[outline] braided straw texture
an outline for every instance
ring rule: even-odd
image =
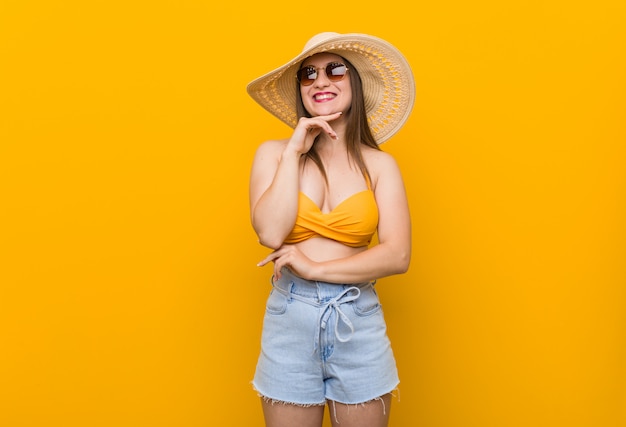
[[[387,140],[401,128],[408,118],[413,106],[415,95],[415,84],[409,64],[401,53],[393,46],[384,40],[364,34],[352,34],[322,33],[310,39],[301,54],[286,64],[267,74],[253,81],[248,85],[247,90],[251,97],[264,108],[292,128],[297,125],[296,102],[296,92],[298,85],[295,75],[300,64],[304,59],[317,53],[326,52],[338,54],[352,63],[361,77],[368,120],[373,135],[379,145]]]

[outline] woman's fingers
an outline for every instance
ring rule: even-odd
[[[281,249],[278,250],[273,252],[268,255],[268,256],[258,263],[257,262],[257,266],[261,267],[273,261],[278,257],[280,256],[278,253]]]
[[[295,274],[306,279],[312,279],[317,263],[314,262],[300,251],[298,247],[293,245],[285,245],[267,257],[265,263],[272,261],[274,262],[274,275],[278,280],[281,276],[281,271],[283,267],[286,267]]]
[[[308,131],[312,131],[313,129],[318,128],[326,132],[331,138],[336,139],[337,135],[330,124],[328,123],[335,120],[341,116],[342,112],[338,112],[329,115],[319,116],[309,119],[304,119]]]
[[[281,277],[281,271],[283,267],[293,268],[292,262],[298,264],[298,251],[294,246],[290,245],[285,245],[270,254],[256,265],[260,267],[272,262],[274,263],[274,275],[277,280]]]
[[[295,146],[299,147],[299,152],[304,153],[308,152],[315,138],[322,132],[324,132],[334,139],[338,138],[337,134],[329,123],[330,122],[340,117],[342,113],[338,112],[329,115],[319,116],[310,118],[302,117],[297,124],[292,137],[292,140]]]

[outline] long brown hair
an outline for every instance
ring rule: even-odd
[[[342,58],[349,70],[352,95],[351,106],[345,114],[346,126],[346,146],[349,158],[353,160],[368,182],[372,181],[362,155],[361,148],[362,144],[375,149],[380,150],[379,146],[375,141],[368,123],[363,94],[363,89],[361,79],[355,67],[348,61],[344,58]],[[314,142],[311,148],[306,154],[305,160],[310,159],[315,163],[321,172],[326,182],[328,182],[327,176],[319,154],[316,150],[316,143],[320,136],[318,136]],[[296,91],[296,106],[298,118],[311,116],[304,106],[299,88]]]

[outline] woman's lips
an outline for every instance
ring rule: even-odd
[[[314,101],[319,102],[323,102],[331,100],[335,98],[337,96],[333,93],[327,92],[323,93],[318,93],[313,96]]]

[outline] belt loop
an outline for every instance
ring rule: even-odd
[[[292,279],[289,283],[287,291],[288,292],[287,299],[288,303],[291,303],[292,301],[292,290],[295,284],[293,280]]]

